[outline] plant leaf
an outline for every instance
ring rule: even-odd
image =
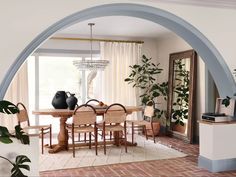
[[[178,123],[182,126],[184,126],[184,122],[182,121],[181,121]]]
[[[3,144],[8,144],[13,142],[10,138],[11,135],[10,134],[7,128],[2,126],[0,126],[0,142],[5,143]]]
[[[15,126],[15,128],[16,138],[20,140],[22,144],[30,144],[29,137],[23,130],[20,126],[21,125],[19,125]]]
[[[30,169],[29,165],[23,163],[27,162],[31,162],[29,158],[27,156],[23,155],[20,155],[16,157],[15,163],[13,163],[13,167],[11,171],[12,174],[11,177],[28,177],[22,173],[21,169],[24,169],[30,171]]]
[[[5,144],[9,144],[13,142],[9,137],[2,137],[1,135],[0,139],[0,143],[1,142]]]
[[[14,114],[19,112],[19,108],[18,110],[17,106],[10,102],[5,100],[1,100],[0,103],[0,112],[4,113],[5,114]]]
[[[230,100],[231,98],[227,96],[226,98],[222,100],[222,105],[226,105],[224,106],[227,107],[230,105]]]

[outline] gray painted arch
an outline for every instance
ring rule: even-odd
[[[65,28],[76,23],[93,18],[107,16],[118,15],[135,17],[145,19],[161,25],[171,30],[181,37],[193,47],[202,58],[207,66],[215,82],[219,92],[221,96],[232,95],[236,90],[236,86],[234,80],[230,71],[224,60],[220,54],[210,41],[198,30],[193,26],[184,20],[171,13],[158,8],[153,7],[144,5],[124,3],[115,3],[113,4],[109,4],[97,6],[83,10],[66,17],[50,26],[35,38],[20,54],[16,59],[7,72],[0,86],[0,99],[3,99],[7,89],[12,79],[19,68],[26,59],[30,55],[36,50],[39,45],[60,29]]]

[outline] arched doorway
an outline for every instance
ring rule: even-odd
[[[107,16],[118,15],[135,17],[145,19],[161,25],[171,30],[181,37],[191,45],[198,53],[202,57],[210,72],[215,82],[221,96],[232,95],[236,89],[236,85],[227,65],[222,57],[215,47],[211,43],[203,34],[190,24],[184,20],[166,11],[156,8],[148,6],[142,5],[123,3],[119,3],[115,4],[111,4],[98,6],[86,9],[78,12],[62,19],[51,26],[44,31],[33,40],[21,53],[17,58],[13,64],[9,69],[1,84],[0,88],[0,98],[3,98],[8,87],[12,79],[17,71],[21,65],[26,59],[40,44],[46,40],[57,31],[61,29],[76,23],[92,18]]]

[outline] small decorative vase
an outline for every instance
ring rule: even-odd
[[[68,97],[65,91],[57,91],[52,101],[52,104],[55,109],[67,109],[68,107],[67,102],[66,104],[66,100]]]
[[[66,92],[70,94],[70,95],[66,100],[66,102],[70,110],[74,110],[76,105],[78,101],[76,97],[74,96],[76,95],[69,92]]]

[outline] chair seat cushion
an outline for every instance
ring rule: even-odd
[[[90,132],[94,132],[94,127],[92,126],[82,126],[80,127],[75,127],[74,130],[75,133],[83,133]],[[72,127],[67,127],[67,129],[70,131],[68,132],[72,132]]]
[[[125,128],[121,125],[106,125],[105,127],[105,131],[123,131],[124,129]],[[101,125],[97,125],[98,129],[103,130],[103,126]]]
[[[134,123],[134,125],[139,126],[141,126],[150,125],[151,123],[147,121],[143,120],[128,120],[127,123],[130,124]]]
[[[42,127],[44,130],[44,134],[45,134],[49,133],[50,125],[40,125],[38,126],[30,126],[24,127],[22,128],[24,132],[30,136],[37,136],[41,135],[41,131]]]
[[[50,128],[50,125],[37,125],[33,126],[29,126],[22,128],[25,129],[37,129],[41,130],[43,128],[45,130]]]

